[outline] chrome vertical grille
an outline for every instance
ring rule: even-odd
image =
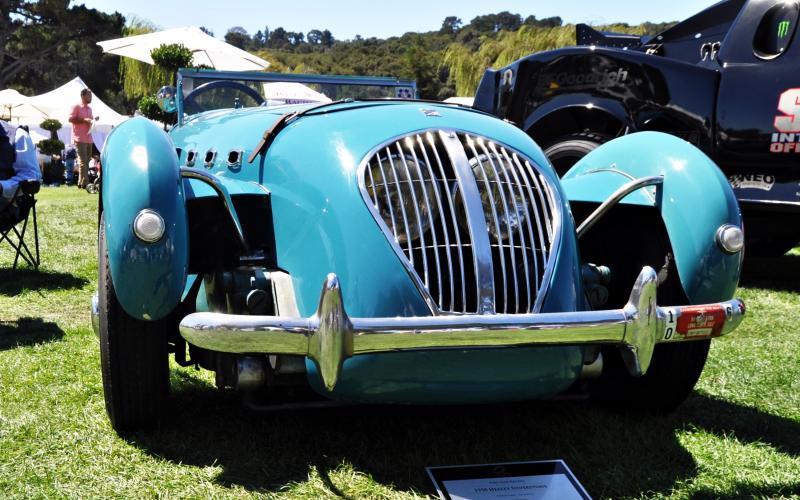
[[[362,193],[369,207],[435,313],[525,313],[538,311],[550,270],[560,222],[560,211],[556,191],[551,188],[536,166],[516,152],[483,137],[447,131],[428,131],[396,139],[375,150],[362,164],[360,174]]]

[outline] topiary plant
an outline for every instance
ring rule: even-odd
[[[153,60],[155,65],[162,69],[170,79],[174,86],[175,73],[180,68],[186,68],[191,66],[193,55],[192,51],[181,44],[163,44],[152,50],[150,54]]]
[[[64,148],[64,143],[60,140],[51,138],[40,141],[37,145],[39,150],[42,154],[49,155],[59,155]]]
[[[41,127],[41,128],[50,132],[51,136],[51,140],[57,140],[57,132],[63,127],[60,121],[56,119],[46,119],[38,125]]]

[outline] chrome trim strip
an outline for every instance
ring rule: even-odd
[[[237,238],[245,255],[250,255],[250,249],[245,237],[243,228],[237,214],[228,190],[216,176],[207,172],[193,168],[185,167],[180,167],[180,174],[182,178],[194,179],[202,182],[208,185],[217,193],[226,209],[235,228]]]
[[[639,189],[650,186],[662,186],[664,178],[662,174],[658,176],[650,176],[637,179],[627,183],[619,188],[584,220],[579,226],[576,231],[577,238],[579,239],[603,216],[614,206],[631,193]]]
[[[426,246],[424,234],[425,233],[420,212],[420,206],[417,198],[408,164],[400,144],[401,140],[397,140],[395,145],[406,175],[408,182],[415,214],[416,218],[422,252],[423,274],[423,282],[428,290],[430,285],[427,258],[424,250]],[[410,249],[412,249],[411,242],[411,233],[407,231],[406,236]],[[398,190],[402,187],[398,182]],[[413,249],[411,254],[413,263]],[[424,193],[424,186],[422,186],[423,191]]]
[[[660,342],[689,341],[728,334],[741,323],[745,312],[744,304],[737,299],[705,306],[725,313],[725,321],[715,332],[697,336],[675,334],[667,327],[667,313],[678,319],[686,307],[659,308],[656,303],[657,273],[651,268],[645,266],[635,282],[627,305],[623,309],[564,313],[457,315],[402,318],[349,318],[345,311],[339,281],[335,275],[329,274],[323,285],[317,314],[307,318],[234,315],[216,313],[194,313],[183,318],[179,328],[181,335],[192,345],[218,352],[288,354],[307,356],[317,364],[325,386],[330,390],[337,384],[345,359],[356,355],[393,352],[545,345],[616,345],[620,347],[627,367],[632,375],[641,376],[648,371],[655,345]],[[699,314],[696,305],[690,306],[691,314]]]
[[[439,222],[442,229],[445,242],[445,248],[447,260],[450,291],[450,306],[449,311],[454,310],[454,285],[452,260],[447,225],[441,199],[440,191],[436,177],[430,164],[430,160],[423,140],[420,134],[416,134],[416,139],[423,156],[425,165],[427,169],[432,184],[439,215]],[[434,238],[434,250],[436,258],[437,267],[439,282],[439,307],[444,310],[444,305],[441,272],[439,268],[440,263],[438,253],[439,246],[437,242],[433,217],[433,213],[431,210],[430,215],[432,231]],[[455,217],[452,222],[456,224]]]
[[[436,235],[435,224],[433,217],[433,209],[431,205],[425,180],[421,170],[418,157],[414,149],[412,136],[407,136],[403,141],[406,147],[410,152],[415,164],[427,210],[432,239],[432,249],[435,259],[439,299],[438,304],[442,304],[443,300],[442,295],[442,278],[440,260],[438,254],[439,247]],[[423,257],[427,263],[427,255],[424,240],[421,236],[422,250]],[[435,184],[432,184],[436,181],[431,177],[430,182],[434,188],[434,192],[438,191]],[[420,231],[424,232],[421,226]],[[411,184],[413,190],[413,180]]]
[[[487,174],[480,155],[475,148],[475,138],[467,134],[465,134],[469,148],[474,156],[476,167],[479,167],[483,180],[484,187],[488,196],[491,209],[491,214],[498,240],[498,254],[500,258],[500,267],[502,274],[502,281],[503,285],[502,290],[504,302],[507,305],[507,277],[505,257],[500,239],[502,233],[496,208],[497,206],[491,184],[489,183]],[[497,289],[495,285],[493,310],[498,313],[497,306],[500,302]],[[479,188],[477,199],[480,203],[482,210],[483,217],[486,217]],[[490,250],[490,258],[494,258],[491,254],[491,240],[489,240]],[[472,169],[471,173],[477,177]],[[506,211],[506,219],[508,219],[508,215]]]
[[[533,189],[529,180],[528,175],[521,163],[517,154],[514,152],[513,157],[516,169],[523,180],[526,189],[528,193],[528,200],[534,200]],[[536,240],[529,222],[529,229],[532,233],[531,236],[534,241],[544,242],[545,239],[540,218],[540,210],[536,207],[532,207],[537,228],[538,240]],[[537,293],[537,297],[542,294],[541,285],[539,281],[538,262],[538,252],[534,252],[535,282]],[[542,267],[546,267],[547,263],[545,256],[546,249],[534,249],[541,251]]]
[[[459,186],[467,217],[467,222],[472,245],[477,294],[477,310],[479,314],[489,314],[495,312],[495,297],[492,254],[487,226],[476,178],[469,163],[468,158],[456,132],[452,130],[440,130],[439,135],[452,162]]]
[[[412,267],[414,263],[413,250],[412,252],[410,233],[405,206],[404,198],[402,194],[401,184],[397,175],[397,169],[392,158],[392,153],[388,146],[385,149],[385,150],[390,163],[392,172],[395,179],[395,188],[398,194],[403,222],[405,230],[408,254]],[[399,240],[396,233],[394,235],[395,239],[399,244]],[[363,174],[359,176],[359,183],[363,177]],[[382,219],[378,211],[377,215],[381,221]],[[372,154],[366,158],[371,158]]]
[[[454,194],[448,187],[445,191],[448,202],[456,240],[457,250],[459,258],[460,268],[462,304],[463,312],[466,313],[467,298],[466,291],[465,267],[462,246],[461,231],[453,198]],[[432,132],[428,131],[426,135],[433,151],[441,177],[446,184],[447,177],[440,156],[435,146],[435,138]],[[451,311],[454,312],[455,304],[454,279],[451,279],[451,296],[452,302]]]
[[[525,218],[525,222],[528,229],[528,235],[530,239],[530,249],[532,254],[535,266],[534,271],[536,275],[535,281],[538,282],[538,264],[536,264],[535,251],[536,253],[535,239],[530,221],[530,215],[518,173],[515,170],[514,165],[505,148],[501,147],[502,156],[497,150],[493,142],[492,148],[495,153],[500,158],[504,171],[510,171],[516,185],[519,200],[523,207]],[[521,243],[524,269],[525,273],[526,295],[526,312],[530,311],[532,307],[528,251],[526,251],[526,239],[523,224],[519,224],[519,232]],[[535,292],[538,293],[538,285]],[[519,215],[518,208],[516,213]],[[517,206],[515,200],[515,207]]]
[[[480,138],[477,142],[486,156],[492,169],[499,193],[503,202],[503,210],[505,214],[509,242],[508,251],[510,256],[514,290],[515,312],[519,313],[519,299],[518,278],[516,270],[516,262],[514,237],[511,225],[511,214],[509,210],[509,204],[504,190],[503,183],[498,170],[490,152],[486,147],[484,139]],[[504,291],[504,302],[505,312],[509,313],[510,302],[507,287]],[[504,247],[502,235],[498,233],[498,250],[502,254]],[[505,178],[511,188],[510,183],[506,174]],[[507,276],[505,269],[503,269],[504,277]],[[517,214],[515,205],[515,215]]]
[[[494,194],[492,191],[492,187],[486,174],[486,168],[484,168],[481,156],[475,148],[475,139],[468,134],[464,134],[467,139],[467,144],[472,152],[473,158],[475,158],[475,166],[470,168],[470,173],[476,178],[475,184],[478,188],[477,199],[481,206],[481,215],[484,220],[489,216],[483,209],[483,201],[480,194],[480,186],[478,186],[477,174],[475,172],[475,168],[479,169],[483,178],[483,184],[486,194],[489,198],[489,204],[491,207],[491,214],[495,232],[500,238],[500,219],[497,218],[496,204],[494,200]],[[500,268],[502,272],[503,284],[503,294],[504,298],[508,287],[506,280],[506,258],[501,247],[498,243],[497,253],[500,257]],[[498,308],[498,292],[495,286],[494,295],[494,306],[492,310],[497,312]],[[495,259],[491,252],[491,246],[492,242],[489,238],[489,259]],[[486,235],[490,234],[487,228]],[[490,223],[486,222],[486,226]]]
[[[386,197],[387,204],[389,208],[392,225],[392,229],[396,239],[397,233],[397,229],[394,212],[391,201],[388,184],[386,178],[385,170],[383,164],[379,155],[376,156],[381,173]],[[377,189],[373,185],[373,190]],[[371,169],[369,169],[371,174]]]

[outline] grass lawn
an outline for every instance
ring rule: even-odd
[[[104,409],[97,340],[89,323],[89,303],[96,284],[96,197],[74,188],[43,188],[38,202],[43,256],[40,270],[12,270],[9,249],[0,250],[0,497],[227,497],[280,496],[313,498],[324,496],[404,498],[434,494],[424,471],[425,466],[564,458],[593,497],[800,497],[800,334],[797,321],[800,311],[800,254],[748,264],[745,285],[738,293],[748,304],[748,317],[735,335],[714,341],[706,369],[695,393],[680,409],[669,416],[626,415],[597,409],[582,401],[541,402],[473,407],[356,407],[285,413],[253,413],[243,409],[236,395],[217,392],[208,374],[172,366],[173,419],[160,430],[122,439],[111,430]]]

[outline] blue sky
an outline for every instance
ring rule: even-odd
[[[525,16],[532,14],[538,18],[560,16],[567,22],[603,23],[620,21],[635,24],[645,21],[655,22],[680,20],[713,4],[714,0],[673,0],[669,2],[649,2],[645,0],[613,0],[599,1],[577,0],[462,0],[457,2],[429,0],[409,0],[389,2],[354,0],[333,0],[327,1],[295,0],[277,2],[266,0],[218,0],[211,2],[199,0],[79,0],[75,2],[107,12],[117,11],[128,17],[134,16],[147,19],[164,29],[191,25],[208,27],[220,39],[231,26],[243,26],[251,35],[265,26],[272,28],[281,26],[290,31],[307,32],[312,29],[330,29],[336,39],[351,39],[357,34],[366,37],[374,36],[383,38],[402,34],[408,31],[428,31],[438,29],[446,16],[454,15],[466,22],[478,15],[507,10]]]

